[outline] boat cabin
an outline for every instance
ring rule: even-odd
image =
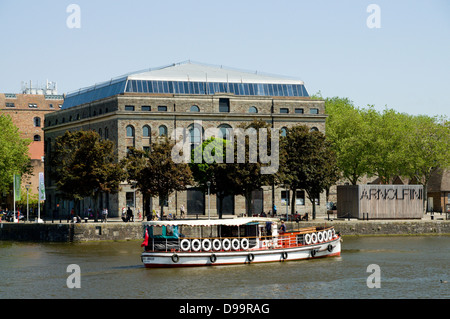
[[[273,223],[276,221],[260,218],[245,218],[243,219],[238,219],[202,220],[187,220],[165,221],[153,221],[144,223],[144,229],[148,231],[148,245],[144,248],[147,250],[159,251],[176,250],[180,249],[180,244],[183,239],[208,239],[212,240],[217,238],[221,239],[228,238],[248,238],[250,248],[256,245],[258,239],[262,236],[266,235],[265,231],[267,222]]]

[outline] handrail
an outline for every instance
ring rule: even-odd
[[[299,244],[298,239],[298,235],[304,235],[310,233],[321,232],[330,230],[335,228],[332,226],[317,230],[314,226],[307,229],[302,229],[302,231],[289,231],[282,234],[272,235],[249,236],[237,237],[180,237],[176,239],[171,240],[166,238],[159,243],[164,245],[165,247],[158,251],[173,251],[182,252],[181,243],[185,238],[191,242],[194,240],[199,240],[201,244],[206,239],[212,242],[216,239],[218,239],[222,242],[223,240],[227,239],[231,241],[237,239],[241,242],[242,239],[246,239],[250,241],[259,239],[265,242],[268,241],[277,246],[284,247],[295,247],[304,244]],[[169,242],[172,243],[176,241],[178,243],[177,248],[169,249]],[[152,238],[152,250],[155,251],[155,240],[156,239]],[[211,247],[211,251],[215,250]],[[328,241],[332,239],[326,240]]]

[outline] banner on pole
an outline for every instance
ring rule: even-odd
[[[20,201],[21,199],[21,175],[14,174],[14,195],[15,201]]]
[[[44,174],[45,173],[41,172],[39,174],[39,200],[44,200],[46,199],[45,190],[44,178]]]

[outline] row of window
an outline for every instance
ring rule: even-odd
[[[15,108],[15,103],[13,102],[6,102],[5,105],[8,108]],[[31,108],[38,108],[38,105],[35,103],[28,103],[28,107]],[[52,110],[54,108],[53,104],[49,104],[49,106]],[[63,105],[59,104],[59,108],[63,107],[61,106]]]
[[[229,113],[230,109],[229,102],[221,101],[219,104],[219,112]],[[200,108],[196,105],[191,105],[189,112],[200,112]],[[125,105],[125,111],[135,111],[135,105]],[[249,113],[258,113],[258,109],[254,106],[250,106],[248,110]],[[141,111],[151,111],[151,106],[143,105],[141,107]],[[160,112],[167,112],[167,106],[158,106],[157,109]],[[304,114],[304,108],[295,108],[295,114]],[[319,108],[310,108],[310,114],[319,114]],[[280,113],[285,114],[289,113],[289,108],[280,108]],[[226,99],[220,99],[223,100],[228,100]]]
[[[188,128],[190,141],[192,143],[200,143],[203,133],[201,128],[193,124]],[[219,137],[223,139],[229,140],[231,138],[232,130],[231,132],[232,127],[227,124],[222,124],[218,126],[219,132]],[[161,124],[158,128],[158,135],[161,137],[168,136],[168,131],[167,126]],[[131,125],[126,126],[126,136],[130,138],[135,138],[135,128]],[[151,137],[151,130],[150,126],[146,125],[142,127],[142,137],[149,138]],[[286,136],[288,133],[288,129],[285,127],[281,127],[280,132],[281,136]],[[312,127],[310,131],[318,131],[318,127]]]
[[[296,191],[295,198],[295,205],[299,205],[304,206],[305,204],[305,191]],[[286,205],[287,202],[289,206],[290,204],[291,206],[290,196],[290,192],[288,191],[281,191],[281,201],[282,205]],[[315,204],[318,205],[320,205],[320,199],[318,198],[315,199]],[[282,212],[277,212],[280,214],[282,214]]]
[[[305,191],[299,190],[300,191],[296,191],[295,204],[295,205],[300,206],[305,206]],[[129,207],[134,207],[135,205],[134,198],[135,200],[135,193],[133,192],[126,192],[126,205]],[[292,205],[291,204],[289,197],[289,192],[283,191],[281,191],[281,203],[284,207],[288,201],[288,205]],[[320,205],[320,199],[319,198],[315,199],[315,205]],[[279,209],[277,212],[278,215],[281,215],[285,212]],[[169,206],[166,200],[165,203],[159,203],[160,207],[162,205],[167,206]]]

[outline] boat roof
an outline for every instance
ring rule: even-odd
[[[271,222],[276,222],[280,220],[272,218],[256,217],[242,217],[244,218],[220,219],[213,219],[191,220],[164,220],[143,222],[143,225],[152,226],[180,226],[180,225],[193,227],[198,226],[214,226],[219,225],[232,226],[236,226],[245,225],[250,223]]]

